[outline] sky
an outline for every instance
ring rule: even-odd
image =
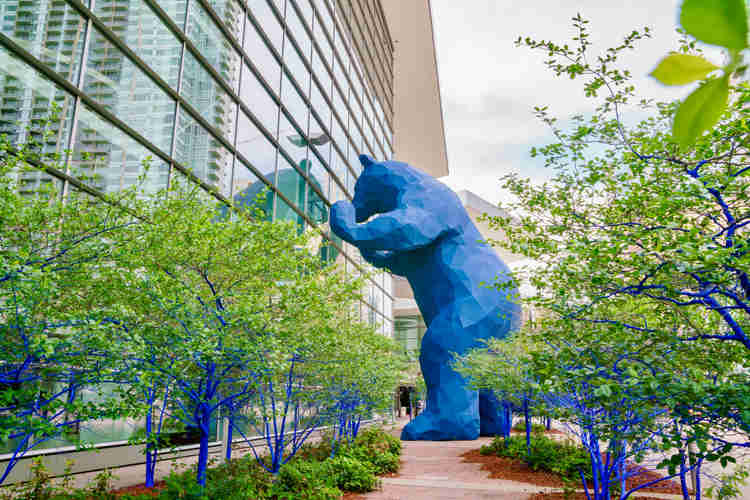
[[[440,179],[455,190],[468,189],[495,205],[504,198],[499,179],[503,175],[514,171],[541,182],[548,175],[539,160],[530,158],[529,151],[532,146],[545,144],[551,140],[548,128],[533,116],[533,107],[548,105],[551,113],[562,121],[573,115],[591,112],[597,103],[584,97],[582,80],[557,77],[544,66],[545,54],[514,46],[514,41],[520,36],[571,43],[574,32],[570,19],[578,12],[589,21],[593,55],[619,43],[629,31],[650,26],[653,38],[640,42],[638,50],[622,58],[623,66],[631,70],[640,96],[664,100],[678,99],[688,94],[690,89],[663,86],[647,76],[662,56],[677,48],[677,24],[678,0],[629,0],[625,2],[609,0],[431,0],[448,153],[449,175]]]

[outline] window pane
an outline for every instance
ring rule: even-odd
[[[164,80],[173,88],[177,88],[181,50],[182,44],[143,0],[112,0],[97,0],[94,11],[101,21],[120,37],[126,44]],[[179,3],[171,1],[160,5],[165,9],[175,8]],[[91,63],[91,52],[88,59]],[[180,8],[184,9],[184,2]],[[180,14],[184,17],[184,10]]]
[[[270,220],[273,213],[273,202],[274,194],[266,184],[255,176],[251,170],[242,162],[238,161],[235,165],[234,174],[234,187],[235,189],[233,199],[235,204],[240,207],[257,207],[262,209]],[[274,176],[271,172],[270,176]]]
[[[330,128],[331,111],[329,105],[324,97],[324,95],[330,99],[332,82],[327,72],[324,67],[321,72],[316,72],[320,84],[320,88],[315,82],[311,86],[311,92],[310,99],[313,107],[321,118],[325,128]],[[322,67],[322,62],[316,52],[313,56],[313,67],[318,68]]]
[[[200,52],[229,85],[233,90],[237,92],[240,67],[240,57],[219,29],[199,2],[193,2],[189,11],[190,15],[187,33]],[[184,74],[188,74],[186,66]]]
[[[168,166],[139,143],[84,105],[80,108],[71,170],[72,174],[93,187],[105,192],[117,191],[139,183],[139,177],[145,174],[144,187],[148,192],[166,187],[168,172]]]
[[[328,33],[332,36],[334,31],[333,22],[331,18],[330,13],[327,7],[325,0],[312,0],[313,5],[314,4],[317,11],[320,19],[325,27]],[[316,18],[316,24],[319,22]]]
[[[272,45],[276,50],[278,54],[282,53],[283,30],[276,17],[269,6],[266,0],[248,0],[248,6],[249,10],[265,34],[269,39]],[[254,36],[259,38],[258,33],[253,33]],[[280,11],[283,16],[283,7]],[[246,32],[246,44],[248,35]]]
[[[242,39],[242,31],[244,19],[244,11],[236,0],[208,0],[209,5],[211,6],[236,40],[241,43]]]
[[[252,24],[248,21],[245,33],[243,48],[268,85],[277,95],[280,93],[281,69],[277,59],[273,55],[268,47]],[[278,53],[281,54],[280,48],[282,43],[279,41],[279,49]],[[274,18],[273,22],[278,26]],[[266,29],[267,25],[262,25]],[[256,0],[261,1],[266,2],[263,0]]]
[[[0,0],[0,25],[3,33],[73,84],[77,85],[86,27],[86,22],[71,6],[64,2],[51,2],[43,0]]]
[[[279,141],[281,146],[288,155],[297,165],[308,157],[308,153],[306,136],[300,134],[289,120],[282,114],[280,118],[280,124]]]
[[[38,142],[38,147],[43,147],[44,152],[62,156],[68,146],[74,101],[72,96],[35,71],[0,45],[0,85],[2,89],[0,96],[0,133],[8,134],[8,139],[14,144]]]
[[[208,184],[217,188],[222,195],[229,196],[229,185],[233,158],[229,151],[181,107],[176,137],[176,148],[175,159],[193,172],[196,176]]]
[[[277,138],[277,130],[279,110],[278,106],[274,100],[269,96],[267,91],[261,84],[253,73],[252,73],[247,65],[243,65],[242,86],[240,96],[242,101],[250,110],[273,137]]]
[[[183,78],[181,94],[211,125],[217,128],[228,141],[233,143],[234,139],[236,114],[236,104],[232,99],[213,78],[210,74],[189,51],[185,51],[185,56]]]
[[[83,90],[96,101],[166,153],[170,151],[172,131],[174,121],[175,101],[171,98],[116,47],[109,42],[98,30],[94,28],[89,46],[88,59]]]
[[[304,230],[304,218],[301,216],[294,210],[280,197],[276,196],[276,205],[275,220],[290,221],[294,222],[297,226],[298,233],[301,234]],[[294,181],[290,181],[291,184],[294,184]],[[296,188],[292,187],[293,191]]]
[[[238,130],[237,150],[258,170],[271,182],[273,182],[273,174],[275,170],[276,154],[276,148],[261,132],[244,112],[240,112],[240,118]],[[238,181],[237,175],[235,175],[235,192],[237,192],[237,188],[244,189],[244,185],[238,185],[237,182],[245,182],[241,177]]]

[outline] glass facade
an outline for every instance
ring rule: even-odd
[[[333,0],[0,0],[0,131],[19,141],[34,133],[54,105],[61,118],[42,147],[65,154],[66,161],[61,183],[74,178],[103,193],[128,187],[144,176],[144,160],[148,160],[145,185],[154,190],[167,186],[171,179],[189,178],[221,200],[242,203],[268,187],[267,208],[273,218],[296,221],[301,232],[319,226],[328,236],[328,209],[334,201],[352,198],[354,183],[361,170],[356,157],[363,152],[381,160],[392,158],[392,87],[383,83],[392,72],[392,46],[376,0],[353,1],[362,16],[370,12],[373,18],[365,22],[352,18],[352,2]],[[391,276],[373,273],[356,314],[392,337],[393,331]],[[355,249],[330,235],[321,247],[321,258],[340,263],[353,277],[369,270]],[[46,174],[24,174],[27,185],[51,181]]]

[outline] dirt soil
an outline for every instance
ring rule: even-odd
[[[556,487],[563,487],[564,483],[559,475],[543,471],[535,471],[522,461],[493,455],[481,455],[478,449],[469,451],[461,455],[465,462],[483,464],[481,469],[489,472],[491,478],[510,480],[541,486]],[[641,492],[655,492],[669,494],[681,494],[681,489],[679,484],[670,479],[642,489]],[[628,469],[639,467],[640,473],[628,480],[628,486],[632,487],[652,481],[663,476],[655,472],[643,470],[640,466],[629,464]],[[559,497],[551,496],[549,497],[537,497],[541,499],[554,499]]]
[[[116,497],[121,497],[128,494],[131,495],[138,495],[149,494],[154,497],[158,496],[159,492],[165,485],[165,481],[159,481],[155,483],[154,488],[148,488],[143,484],[135,485],[122,488],[113,491]]]

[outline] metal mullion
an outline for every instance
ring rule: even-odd
[[[322,124],[322,121],[309,100],[309,96],[306,96],[300,91],[301,87],[283,61],[283,53],[280,57],[270,44],[267,43],[268,47],[279,62],[282,70],[294,87],[294,89],[300,96],[309,108],[311,113],[315,115],[317,121]],[[295,38],[286,27],[286,23],[283,22],[285,36],[282,50],[286,50],[286,45],[287,41],[291,41],[293,48],[299,54],[301,52]],[[297,121],[288,110],[283,102],[279,101],[279,108],[290,122],[299,131],[303,130]],[[291,156],[286,151],[279,143],[278,150],[285,158],[304,178],[309,181],[309,177],[299,169],[295,162],[291,160]],[[316,80],[316,84],[321,88],[319,82],[315,76],[310,63],[305,57],[300,57],[306,68]],[[282,20],[275,5],[268,3],[276,18]],[[308,182],[313,188],[323,199],[328,200],[313,183]],[[303,136],[309,142],[308,134],[300,132]],[[304,27],[308,26],[301,17],[300,21]],[[293,0],[287,0],[286,5],[290,2],[294,3]],[[330,165],[327,171],[331,172]],[[250,20],[255,24],[255,19]],[[293,8],[297,9],[296,3]],[[332,105],[331,110],[334,111]]]
[[[372,13],[374,21],[378,28],[377,32],[381,42],[383,53],[392,76],[394,75],[394,56],[393,58],[394,51],[393,47],[389,44],[386,38],[388,30],[387,26],[382,20],[377,13],[371,11],[374,8],[368,3],[368,8]]]
[[[367,85],[363,78],[359,78],[360,81],[362,85],[363,93],[362,99],[361,100],[359,96],[357,96],[357,100],[362,108],[363,112],[365,111],[364,100],[371,101],[367,103],[374,108],[374,104],[373,103],[374,99],[378,99],[378,97],[376,93],[374,96],[370,96],[367,87]],[[369,75],[369,71],[367,71],[366,65],[363,64],[363,69],[371,81],[372,79]],[[373,132],[375,131],[375,127],[370,122],[370,127],[372,128]],[[356,75],[360,76],[355,67],[354,72]],[[353,36],[352,41],[355,45],[356,43],[356,39],[355,41]],[[351,32],[351,26],[347,26],[347,27]],[[373,113],[377,120],[377,113]],[[357,48],[357,52],[361,52],[358,47]],[[386,94],[388,93],[388,89],[384,89],[386,90]],[[385,148],[382,148],[382,144],[380,144],[382,150],[383,149]],[[367,119],[367,115],[365,114],[365,118]],[[351,5],[351,2],[348,3]],[[355,18],[355,22],[357,22],[356,20]],[[359,27],[359,23],[357,26]],[[383,134],[386,135],[387,137],[387,134]],[[390,142],[389,145],[391,145]],[[382,86],[382,81],[381,84]],[[374,90],[374,85],[373,88]],[[382,124],[381,127],[382,129]]]
[[[380,0],[374,0],[375,2],[376,8],[378,12],[380,21],[384,27],[388,27],[387,21],[385,17],[385,14],[382,8],[382,4]],[[388,35],[386,40],[390,50],[393,52],[395,48],[391,35],[390,31],[391,30],[387,29],[383,31]]]
[[[239,125],[241,107],[238,102],[236,113],[234,139],[234,147],[235,151],[233,157],[232,170],[230,180],[230,199],[234,201],[234,184],[236,164],[238,163],[237,152]],[[242,90],[243,76],[244,71],[240,68],[238,83],[238,92]],[[244,40],[244,35],[247,23],[247,15],[243,12],[242,36]],[[239,63],[243,65],[243,62]]]
[[[75,136],[77,132],[77,128],[80,106],[81,106],[80,97],[76,95],[73,105],[73,113],[70,131],[70,135],[68,139],[65,167],[65,172],[66,176],[70,177],[70,171],[75,143]],[[86,32],[83,43],[79,71],[76,86],[79,90],[83,85],[88,56],[87,55],[90,42],[92,23],[91,17],[86,17]],[[65,204],[68,198],[69,180],[63,180],[63,187],[61,195],[62,202]]]
[[[355,77],[350,76],[351,71],[347,70],[344,74],[353,89],[352,78],[357,78],[364,92],[366,92],[367,87],[366,83],[356,70],[356,67],[354,71]],[[332,39],[328,34],[324,25],[324,31],[332,47],[334,56],[339,63],[341,63],[341,58]],[[337,31],[342,31],[342,28],[331,11],[330,5],[326,1],[326,5],[332,20]],[[344,43],[343,45],[348,57],[354,59],[350,48]],[[384,134],[388,142],[388,146],[393,150],[393,146],[388,134]],[[357,100],[364,111],[364,107],[361,102],[359,96],[355,93]],[[333,76],[332,72],[330,72],[335,85],[340,90],[339,86],[336,84],[336,80]],[[351,112],[351,108],[347,99],[346,106],[350,113]],[[317,8],[313,5],[313,8],[317,14]],[[344,94],[341,91],[340,94]]]
[[[376,87],[376,81],[382,88],[387,101],[390,96],[387,88],[382,81],[379,74],[375,72],[377,78],[373,78],[366,65],[363,65],[363,69],[366,74],[366,76],[374,90]],[[351,23],[348,18],[344,18],[347,27],[352,35],[351,40],[353,45],[360,56],[365,56],[365,52],[370,56],[371,62],[375,63],[369,50],[363,50],[354,35],[354,31]],[[360,34],[362,31],[359,22],[353,14],[353,9],[351,1],[347,0],[347,2],[350,7],[351,17],[359,30]],[[364,61],[364,57],[359,58]],[[337,0],[341,2],[345,0]]]
[[[226,26],[226,24],[220,17],[209,3],[205,0],[197,0],[201,6],[209,15],[212,19],[215,25],[219,28],[222,33],[230,42],[230,44],[234,46],[236,50],[241,50],[241,41],[238,42]],[[245,19],[247,16],[246,7],[243,2],[239,4],[245,15]],[[244,21],[243,19],[243,36],[244,34]]]
[[[386,64],[381,64],[381,66],[389,70],[387,75],[386,73],[386,77],[390,76],[392,83],[394,77],[393,72],[393,68],[388,66],[388,61],[386,61]],[[383,125],[380,121],[380,116],[379,118],[375,112],[375,118],[377,121],[377,125],[385,132]],[[366,27],[370,32],[370,27],[367,22],[368,16],[364,15],[362,17]],[[362,14],[366,14],[365,13],[362,6],[362,0],[356,0]],[[365,3],[368,7],[369,12],[369,2],[365,1]],[[374,107],[374,103],[375,99],[370,98],[374,102],[370,104]],[[372,128],[374,133],[375,127],[373,124]],[[376,33],[380,33],[381,32],[375,29]],[[387,137],[389,134],[382,134]],[[375,54],[380,54],[377,50]],[[390,90],[386,88],[386,91]],[[382,144],[381,147],[382,150]]]
[[[297,13],[301,23],[306,30],[326,70],[331,78],[331,81],[335,83],[336,79],[333,70],[325,60],[312,32],[300,12],[295,0],[286,0],[292,3],[293,7]],[[329,106],[332,112],[332,116],[335,115],[339,122],[342,123],[337,111],[333,105],[332,98],[328,100],[328,92],[324,91],[320,81],[310,63],[308,69],[318,88],[322,93],[324,99]],[[323,28],[324,34],[329,40],[332,49],[335,53],[335,47],[325,27],[324,23],[320,22]],[[311,105],[311,111],[315,116],[318,122],[322,125],[322,121],[317,113]],[[352,140],[347,127],[342,126],[348,141]],[[311,3],[315,16],[319,17],[316,6]],[[337,144],[331,140],[332,145],[341,151]],[[344,102],[348,110],[350,110],[347,102]],[[354,171],[348,164],[347,166],[353,173]],[[344,192],[348,194],[348,190],[344,187]],[[326,130],[331,138],[330,130]],[[331,124],[328,129],[333,129]],[[340,181],[338,185],[342,185]],[[337,179],[339,178],[334,174]],[[329,165],[329,171],[331,170]]]
[[[331,80],[338,89],[340,94],[343,94],[336,83],[336,79],[333,71],[322,56],[322,52],[319,46],[315,40],[311,29],[307,24],[300,12],[299,8],[295,0],[286,0],[292,3],[294,9],[296,10],[301,23],[306,30],[312,42],[320,57],[321,61],[324,65],[330,76]],[[332,112],[336,117],[344,130],[348,140],[351,141],[351,137],[348,131],[348,127],[344,127],[341,119],[331,100],[327,100],[327,92],[322,92],[323,96],[330,108]],[[310,63],[308,69],[318,88],[323,91],[323,87],[321,84]],[[311,105],[311,112],[314,113],[319,123],[323,124],[317,113]],[[347,100],[345,103],[347,109],[351,114],[351,108]],[[311,5],[317,16],[317,11],[314,5]],[[335,52],[335,46],[331,41],[331,47]],[[351,166],[347,165],[352,172],[355,173]],[[343,190],[348,194],[348,189]],[[330,133],[328,137],[332,137]],[[364,139],[364,134],[361,135]],[[325,26],[323,26],[324,30],[325,32]],[[360,132],[364,132],[361,129]],[[336,144],[333,141],[332,144]]]
[[[318,44],[316,43],[309,27],[304,20],[303,16],[299,15],[299,9],[296,3],[296,0],[286,0],[291,3],[297,12],[303,26],[307,31],[316,49],[321,57],[321,60],[329,73],[332,81],[339,91],[339,94],[343,94],[338,84],[332,69],[327,64],[323,57]],[[343,122],[340,118],[337,111],[332,103],[332,99],[329,101],[325,92],[323,92],[323,96],[330,108],[333,115],[335,115],[342,127],[348,140],[353,143],[352,139],[347,127],[343,126]],[[323,88],[318,78],[313,70],[311,64],[306,64],[307,68],[311,72],[311,76],[315,81],[317,86],[321,91]],[[319,123],[323,124],[313,107],[310,105],[311,112],[314,113]],[[347,110],[351,113],[352,109],[347,100],[345,103]],[[359,126],[358,128],[364,141],[366,139],[363,131]],[[352,173],[356,173],[351,166],[347,164],[347,166]],[[335,53],[335,46],[331,41],[331,46]],[[348,194],[348,190],[344,188],[344,192]],[[295,40],[292,37],[292,42],[296,44]],[[336,146],[336,143],[332,141],[332,145]],[[315,6],[311,4],[314,10],[315,10]],[[304,59],[302,63],[307,63]],[[343,73],[348,76],[348,72]],[[333,137],[330,134],[329,137]],[[382,144],[380,144],[382,150]]]
[[[179,93],[182,85],[182,76],[184,68],[185,50],[189,50],[193,55],[236,104],[242,104],[241,99],[235,92],[224,80],[187,37],[160,7],[153,5],[153,0],[144,0],[162,20],[167,19],[172,26],[168,26],[183,44],[183,50],[181,58],[180,78],[178,80],[178,91],[174,90],[155,73],[113,33],[100,21],[96,20],[97,27],[119,48],[141,69],[178,102],[180,107],[184,107],[192,117],[208,130],[226,147],[232,151],[236,150],[214,126],[209,124]],[[265,41],[283,68],[283,60],[270,45],[266,36]],[[83,9],[82,13],[94,16],[87,8],[81,4],[79,0],[70,0]],[[290,113],[285,112],[285,116],[289,119],[293,126],[299,126]],[[236,49],[249,61],[247,55],[241,47],[234,45]],[[300,88],[294,77],[290,78],[296,90]],[[286,110],[280,97],[275,100],[279,106]],[[186,5],[186,25],[189,14],[190,4]],[[256,76],[260,75],[253,63],[251,67]],[[243,105],[243,110],[254,117],[247,107]],[[230,43],[235,42],[233,37],[229,37]],[[275,97],[275,93],[271,91],[270,96]],[[285,71],[288,77],[292,73]],[[261,76],[261,83],[266,82]],[[211,9],[211,13],[215,16],[215,12]],[[175,135],[177,126],[177,117],[175,128]],[[270,87],[264,85],[268,91]],[[310,104],[308,99],[305,104]]]
[[[384,32],[388,30],[383,24],[379,16],[374,12],[370,1],[365,0],[365,5],[367,10],[370,15],[365,17],[365,22],[368,19],[373,19],[374,26],[374,30],[380,43],[383,54],[387,67],[389,70],[391,77],[393,77],[393,56],[392,58],[393,51],[389,46],[384,36]]]
[[[387,64],[378,48],[377,43],[381,40],[376,36],[375,36],[372,29],[367,21],[368,17],[365,11],[361,0],[354,0],[358,7],[358,11],[361,13],[362,21],[366,30],[366,33],[374,43],[375,46],[371,51],[368,44],[366,48],[370,54],[374,53],[375,57],[370,56],[374,62],[376,58],[379,64],[378,67],[385,69],[384,74],[386,81],[389,75],[392,82],[393,74],[388,69]],[[361,30],[360,26],[360,30],[365,36],[365,30]]]
[[[279,157],[282,151],[280,147],[281,113],[283,112],[284,106],[281,100],[281,94],[283,87],[283,80],[284,72],[283,57],[286,44],[286,39],[288,30],[285,22],[286,0],[283,3],[284,12],[279,16],[276,6],[270,0],[266,0],[267,5],[282,27],[281,54],[274,50],[272,45],[266,35],[264,42],[277,60],[280,66],[279,85],[279,95],[276,127],[277,149],[275,160],[274,178],[273,183],[275,187],[277,195],[282,195],[276,186],[278,185]],[[273,219],[276,219],[278,196],[275,196],[273,202]],[[287,201],[287,206],[292,206],[294,210],[298,210],[295,204],[291,204]],[[284,195],[281,199],[287,199]]]
[[[332,71],[327,65],[322,56],[319,46],[315,41],[311,30],[304,19],[295,0],[286,0],[291,3],[296,12],[301,23],[313,43],[313,46],[321,57],[321,60],[329,73],[332,83],[335,79]],[[326,127],[323,122],[320,116],[312,105],[312,103],[309,99],[304,99],[309,108],[311,113],[327,134],[332,139],[332,135],[330,131],[331,126]],[[303,63],[311,75],[311,86],[313,79],[318,89],[322,91],[323,89],[319,79],[313,70],[312,63],[303,58]],[[322,161],[326,168],[333,176],[346,194],[350,196],[348,190],[331,168],[330,163],[324,160],[318,155],[316,150],[316,157]],[[322,92],[323,97],[331,110],[338,118],[338,114],[333,105],[332,100],[328,99],[327,92]],[[348,139],[352,140],[346,127],[342,127]],[[294,45],[296,50],[298,46],[293,36],[291,40]],[[336,147],[336,143],[332,140],[331,142],[332,146]],[[339,122],[341,123],[340,117]]]
[[[58,85],[81,100],[84,104],[92,109],[123,132],[139,143],[166,163],[170,163],[172,159],[159,148],[90,97],[64,79],[10,39],[4,34],[0,33],[0,42],[7,47],[28,64]],[[193,180],[222,201],[226,201],[223,195],[217,192],[214,187],[207,184],[185,168],[175,162],[175,166]],[[185,104],[186,109],[194,113],[194,111]]]
[[[178,36],[183,39],[185,45],[202,65],[222,87],[225,92],[251,117],[256,125],[259,124],[255,116],[244,104],[241,99],[208,62],[187,37],[185,34],[180,33]],[[180,96],[177,96],[184,108],[202,125],[208,130],[229,150],[236,155],[238,153],[235,147],[228,142],[218,130],[217,130],[193,109],[191,105]],[[301,88],[290,72],[283,64],[283,55],[279,56],[269,42],[264,32],[264,41],[277,59],[288,78],[293,84],[298,93]],[[295,128],[302,130],[297,121],[285,107],[280,97],[274,99],[277,103],[280,109]],[[291,158],[289,155],[276,139],[273,139],[278,152],[283,153],[288,162]],[[247,56],[242,47],[235,45],[235,49],[240,51],[244,60]],[[269,4],[277,18],[278,14],[275,5]],[[230,44],[237,44],[233,37],[229,37]],[[257,77],[257,69],[253,64],[251,68]],[[290,162],[299,173],[299,168],[295,165],[293,161]],[[286,27],[283,22],[285,37],[287,33]],[[271,91],[270,95],[274,98],[276,93]],[[150,4],[154,0],[143,0]],[[272,90],[266,85],[264,85],[267,91]],[[307,176],[303,174],[303,178],[310,180]],[[303,98],[309,106],[309,100]],[[302,135],[307,139],[307,134],[303,133]],[[251,21],[255,25],[254,17]],[[262,84],[266,81],[261,78]],[[202,0],[197,0],[203,4]],[[215,12],[211,10],[215,17]]]
[[[182,86],[186,46],[184,40],[181,42],[179,70],[178,71],[177,88],[173,97],[175,100],[175,117],[173,125],[172,139],[170,153],[171,160],[169,164],[169,170],[167,182],[167,196],[170,191],[174,169],[176,168],[176,163],[174,160],[176,153],[180,116],[181,105],[180,94]],[[185,14],[183,21],[185,25],[188,23],[190,2],[186,0]]]

